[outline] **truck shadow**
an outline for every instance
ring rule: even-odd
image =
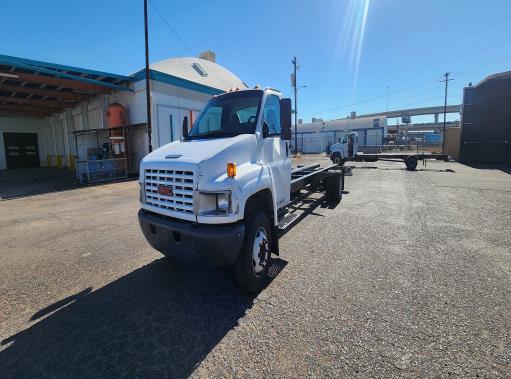
[[[238,325],[238,321],[252,305],[254,298],[241,293],[221,271],[205,266],[178,265],[162,258],[136,270],[95,291],[85,290],[74,296],[59,301],[36,313],[40,321],[28,328],[2,341],[0,348],[0,377],[39,377],[43,376],[60,377],[187,377],[227,333]],[[268,285],[288,263],[277,258],[270,269]]]

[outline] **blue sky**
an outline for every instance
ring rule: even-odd
[[[217,62],[228,68],[251,86],[257,84],[279,88],[287,95],[292,95],[289,76],[292,71],[291,58],[296,55],[301,66],[298,76],[299,83],[308,86],[299,91],[299,117],[308,120],[314,116],[326,119],[344,117],[353,109],[359,114],[386,110],[387,104],[386,91],[389,86],[389,109],[443,104],[443,84],[439,82],[444,72],[450,71],[454,80],[449,83],[449,104],[461,103],[462,88],[470,82],[476,83],[489,74],[511,70],[511,0],[427,0],[297,0],[293,1],[263,0],[175,1],[151,0],[185,42],[188,48],[176,37],[150,5],[150,38],[152,62],[171,57],[188,56],[210,48],[217,53]],[[144,66],[143,13],[143,0],[34,1],[2,0],[2,37],[0,53],[123,74],[135,72]]]

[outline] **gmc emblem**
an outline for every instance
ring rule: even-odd
[[[158,194],[166,196],[173,196],[173,186],[167,185],[163,185],[161,184],[159,185],[157,190]]]

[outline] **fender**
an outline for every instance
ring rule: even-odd
[[[263,165],[255,164],[240,165],[239,175],[237,179],[239,202],[240,209],[238,214],[239,220],[243,219],[246,203],[249,198],[256,193],[266,189],[269,189],[272,195],[272,201],[274,209],[274,216],[276,216],[275,211],[275,197],[273,189],[273,183],[271,179],[269,169]]]

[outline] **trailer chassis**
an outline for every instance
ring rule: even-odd
[[[404,162],[408,171],[414,171],[416,168],[419,160],[423,160],[424,162],[428,159],[442,160],[447,162],[450,157],[446,154],[433,154],[429,153],[407,154],[387,154],[380,153],[376,154],[357,154],[356,156],[345,159],[347,161],[370,162],[381,161]]]

